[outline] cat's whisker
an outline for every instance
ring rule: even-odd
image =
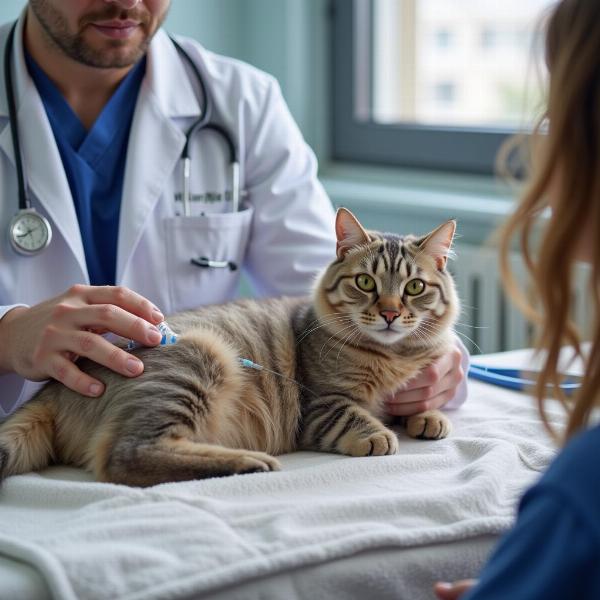
[[[439,325],[436,321],[425,319],[423,320],[422,320],[419,326],[429,331],[439,331]]]
[[[324,320],[331,318],[349,316],[347,312],[332,312],[334,313],[329,313],[319,316],[309,323],[308,327],[310,327],[315,324]]]
[[[464,303],[461,299],[460,305],[461,303],[461,309],[468,308],[477,310],[478,308],[478,307]],[[463,312],[463,310],[460,311]]]
[[[306,327],[305,331],[311,328],[317,324],[338,319],[344,318],[350,316],[346,313],[340,313],[331,313],[317,318],[310,322]]]
[[[314,320],[305,328],[303,333],[311,329],[315,326],[319,327],[324,324],[334,322],[338,320],[342,320],[350,317],[350,315],[346,313],[341,313],[338,315],[327,315],[318,318]]]
[[[420,331],[418,327],[416,330],[411,333],[411,335],[414,335],[417,339],[421,341],[426,345],[430,345],[433,338],[434,337],[430,335],[425,331]]]
[[[340,354],[346,344],[350,343],[350,341],[356,337],[360,332],[360,329],[357,325],[354,330],[353,330],[343,339],[339,350],[336,359],[336,364],[338,360],[339,361]]]
[[[321,349],[319,356],[321,359],[322,352],[329,341],[337,335],[342,333],[355,325],[352,321],[350,324],[338,331],[333,333],[324,343]]]
[[[297,340],[297,344],[301,343],[304,339],[316,331],[324,327],[330,326],[336,323],[342,324],[350,319],[341,319],[341,318],[337,320],[321,323],[314,327],[309,330],[305,330]]]
[[[350,344],[352,344],[356,339],[361,337],[362,335],[361,329],[357,327],[355,331],[350,334],[340,348],[337,355],[336,360],[336,366],[339,360],[340,356],[340,355],[345,345]]]
[[[331,314],[322,316],[315,320],[308,326],[309,328],[317,324],[317,323],[321,323],[330,321],[334,321],[338,319],[350,318],[350,314],[346,313],[340,313],[338,314]]]
[[[336,341],[330,345],[327,351],[323,356],[323,352],[325,347],[329,342],[332,338],[336,337],[334,333],[334,335],[330,336],[326,342],[322,345],[319,355],[319,360],[324,360],[328,355],[338,344],[342,342],[344,338],[341,340],[338,338],[336,338]],[[355,327],[355,325],[353,324],[345,328],[338,333],[341,334],[348,329]]]
[[[351,318],[347,315],[344,317],[338,317],[334,319],[324,322],[322,322],[317,326],[307,331],[303,332],[296,342],[296,346],[303,341],[307,337],[311,334],[320,329],[329,325],[336,323],[342,324],[346,321],[351,321]]]
[[[333,317],[348,316],[348,313],[342,312],[332,312],[334,313],[329,313],[320,317],[318,317],[311,322],[307,325],[307,329],[311,327],[317,323],[324,321],[326,319]]]
[[[435,337],[438,332],[438,329],[432,325],[433,324],[424,319],[415,330],[413,333],[414,334],[426,343],[431,344]]]
[[[432,331],[439,328],[436,321],[433,319],[426,317],[424,318],[423,318],[419,324],[419,327],[427,328],[428,330]]]
[[[455,322],[455,326],[471,328],[472,329],[488,329],[491,327],[487,326],[477,326],[467,323],[459,322]]]
[[[416,338],[419,343],[426,344],[426,340],[420,332],[414,332],[414,337]]]
[[[477,351],[481,353],[483,352],[479,346],[474,340],[464,333],[455,328],[455,333],[459,336],[470,342]],[[432,323],[433,323],[432,319],[425,317],[419,327],[423,326],[424,330],[432,332]],[[477,329],[484,329],[487,327],[479,327],[471,326],[472,328]]]
[[[477,343],[471,338],[465,334],[455,329],[455,333],[466,340],[472,344],[474,348],[479,352],[477,353],[483,353],[483,351]]]
[[[323,345],[319,354],[319,359],[324,360],[332,349],[340,342],[339,337],[336,342],[330,346],[328,350],[323,357],[322,353],[324,349],[327,344],[332,338],[336,337],[336,333],[335,333],[329,337]],[[339,335],[351,328],[357,327],[356,323],[351,323],[350,325],[337,332],[338,336]]]

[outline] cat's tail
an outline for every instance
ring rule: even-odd
[[[54,462],[55,454],[54,446],[55,414],[53,402],[37,402],[33,401],[23,406],[12,416],[0,426],[0,482],[8,476],[41,469]]]

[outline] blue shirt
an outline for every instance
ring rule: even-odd
[[[537,485],[527,492],[521,502],[516,526],[503,539],[481,574],[479,584],[461,600],[589,600],[600,599],[600,427],[595,427],[573,439],[553,463]]]
[[[117,246],[121,200],[130,128],[140,86],[145,73],[145,58],[135,65],[119,85],[88,132],[61,93],[35,61],[26,52],[26,60],[29,72],[34,81],[43,103],[54,135],[71,191],[79,224],[90,281],[91,285],[114,285],[116,276]]]

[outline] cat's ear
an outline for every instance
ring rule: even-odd
[[[417,246],[424,252],[433,257],[436,263],[438,270],[442,270],[445,268],[450,251],[456,228],[456,221],[450,220],[437,228],[433,231],[417,241]]]
[[[348,250],[358,245],[370,243],[371,239],[365,230],[354,215],[347,208],[339,208],[336,215],[336,220],[335,227],[337,239],[337,254],[338,258],[342,258],[346,254]]]

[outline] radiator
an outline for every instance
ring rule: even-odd
[[[454,277],[462,306],[462,310],[456,329],[459,335],[472,354],[496,352],[531,346],[533,342],[533,329],[516,307],[503,293],[499,270],[498,254],[496,250],[487,247],[463,245],[455,246],[456,258],[449,263],[449,268]],[[591,330],[590,311],[587,291],[589,268],[585,265],[579,265],[576,269],[573,302],[573,318],[583,333]],[[515,253],[511,257],[511,265],[518,281],[526,285],[525,267],[519,255]]]

